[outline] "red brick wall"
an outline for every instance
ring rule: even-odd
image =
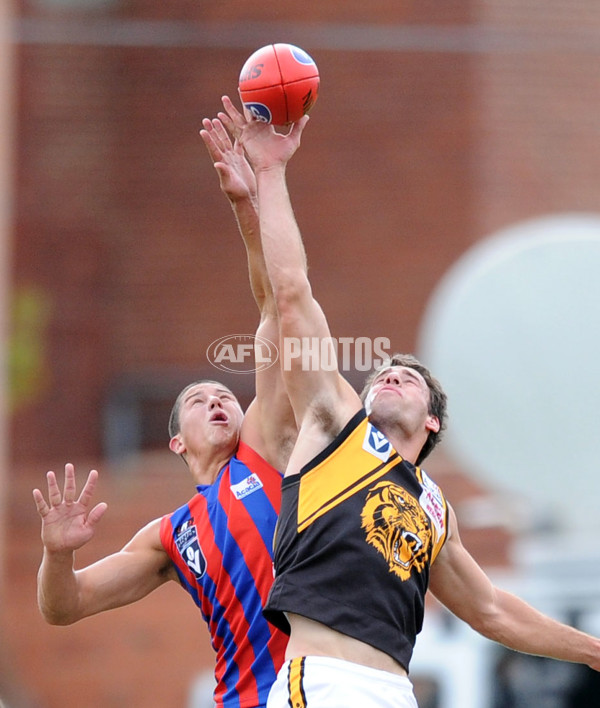
[[[210,11],[202,4],[169,7],[170,19],[190,18],[189,23],[143,26],[146,42],[170,40],[175,46],[85,46],[24,42],[19,48],[19,99],[14,286],[18,294],[35,292],[46,303],[29,341],[38,358],[37,367],[21,354],[24,379],[12,420],[12,459],[38,461],[63,454],[102,454],[102,411],[117,378],[143,374],[157,381],[174,371],[190,372],[207,367],[205,347],[218,336],[253,329],[257,317],[249,293],[242,247],[198,134],[201,119],[218,111],[222,92],[235,93],[237,72],[249,52],[269,30],[266,18],[283,19],[281,8],[272,16],[273,4],[251,11],[225,3]],[[464,24],[472,7],[454,3],[441,18],[419,3],[392,12],[384,2],[375,5],[368,30],[350,32],[332,23],[331,8],[309,3],[293,11],[302,25],[285,29],[317,44],[304,46],[318,59],[323,85],[300,151],[290,166],[290,186],[307,248],[315,292],[328,312],[335,335],[389,336],[393,349],[413,349],[426,302],[441,275],[471,243],[514,221],[559,210],[596,210],[600,162],[593,147],[597,142],[598,79],[588,39],[599,21],[588,7],[562,31],[560,7],[544,14],[543,25],[533,7],[508,10],[502,2],[476,5],[481,24]],[[161,17],[145,3],[123,9],[127,16]],[[349,5],[346,21],[365,22],[363,4]],[[204,47],[208,35],[216,45],[221,34],[237,48]],[[427,22],[437,28],[433,35],[421,32]],[[351,285],[361,282],[360,298]],[[105,36],[91,31],[93,42]]]
[[[47,297],[48,311],[42,339],[46,374],[36,394],[19,406],[13,420],[13,458],[37,460],[66,454],[101,455],[102,408],[116,378],[125,374],[206,368],[205,349],[217,337],[254,328],[257,314],[247,284],[245,257],[232,218],[198,134],[201,118],[217,113],[222,93],[235,94],[238,74],[249,48],[116,48],[26,45],[20,47],[21,88],[15,285],[35,288]],[[290,183],[299,222],[304,232],[315,292],[329,313],[333,332],[346,336],[388,336],[396,349],[413,349],[420,313],[438,277],[473,238],[469,224],[470,78],[470,56],[412,52],[349,51],[313,50],[322,74],[322,90],[301,150],[290,167]],[[363,297],[355,298],[357,280]]]

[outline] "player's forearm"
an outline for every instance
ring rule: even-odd
[[[490,624],[483,633],[488,637],[516,651],[572,662],[586,664],[597,670],[600,670],[600,640],[542,614],[519,598],[509,593],[500,592],[498,596],[499,610],[499,621]]]
[[[260,226],[257,199],[248,197],[231,201],[238,228],[244,242],[247,254],[249,279],[253,296],[260,312],[261,312],[273,302],[272,292],[263,255],[260,237]]]
[[[78,599],[79,595],[76,576],[73,567],[73,553],[52,553],[45,550],[42,562],[38,573],[37,588],[37,596],[39,609],[44,618],[48,623],[56,625],[66,625],[74,622],[81,618]]]
[[[247,196],[247,197],[231,200],[231,206],[237,222],[240,233],[247,249],[257,250],[261,250],[260,239],[260,229],[258,210],[258,203],[256,197]]]
[[[259,211],[262,246],[271,285],[277,298],[278,293],[304,281],[306,272],[306,258],[301,236],[290,201],[285,176],[285,165],[279,164],[268,169],[258,170],[257,176],[259,199]]]

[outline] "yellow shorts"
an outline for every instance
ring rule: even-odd
[[[418,708],[410,680],[406,677],[335,658],[315,656],[295,658],[284,663],[269,694],[266,708]]]

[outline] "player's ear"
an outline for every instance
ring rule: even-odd
[[[169,446],[170,450],[176,454],[180,455],[184,453],[186,449],[184,444],[181,438],[179,433],[170,439]]]
[[[435,433],[439,432],[440,428],[440,422],[438,417],[433,415],[428,415],[426,422],[426,429],[430,431]]]

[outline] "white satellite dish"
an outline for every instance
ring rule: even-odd
[[[445,443],[448,450],[469,471],[486,479],[495,488],[530,503],[537,513],[561,530],[600,527],[599,411],[600,407],[600,215],[566,214],[523,222],[479,243],[469,250],[440,282],[429,303],[421,329],[419,355],[441,381],[449,397],[449,422]]]

